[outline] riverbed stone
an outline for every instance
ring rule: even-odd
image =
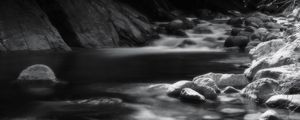
[[[208,27],[210,26],[197,26],[193,28],[193,32],[197,34],[211,34],[214,32]]]
[[[241,92],[244,96],[253,100],[260,103],[265,101],[271,97],[272,96],[276,94],[276,90],[277,92],[280,88],[280,86],[279,84],[276,80],[269,78],[264,78],[255,81],[246,86]]]
[[[204,86],[208,86],[212,88],[218,93],[220,93],[220,90],[216,83],[213,79],[209,78],[200,78],[198,79],[194,79],[193,82],[198,85],[201,86],[201,85]]]
[[[180,99],[187,102],[191,102],[204,103],[205,101],[205,97],[194,90],[190,88],[185,88],[181,91],[180,95]]]
[[[266,41],[268,42],[263,42],[257,45],[255,48],[251,49],[251,51],[249,53],[255,61],[256,60],[259,59],[263,57],[267,57],[271,56],[285,45],[285,42],[281,39],[274,39],[276,40]]]
[[[222,93],[226,94],[239,93],[240,93],[240,90],[237,89],[231,86],[229,86],[225,88],[222,90]]]
[[[210,99],[213,100],[217,98],[217,94],[215,90],[212,88],[208,86],[198,85],[191,81],[187,81],[183,80],[184,81],[180,81],[173,84],[169,87],[167,94],[172,97],[179,97],[181,92],[184,88],[190,88],[204,96],[206,99]]]
[[[295,109],[299,110],[300,102],[300,94],[296,94],[292,95],[275,95],[270,98],[266,101],[266,105],[270,107],[281,108],[287,109],[291,109],[291,110]]]
[[[223,87],[230,86],[239,87],[243,87],[249,84],[249,82],[245,75],[243,74],[223,74],[219,81],[218,80],[217,85],[221,87],[221,86]]]
[[[272,22],[268,22],[264,24],[264,28],[265,27],[269,29],[281,29],[282,27],[280,24]]]
[[[219,115],[215,114],[211,115],[206,115],[202,116],[202,119],[205,120],[220,120],[223,118]]]
[[[224,46],[227,47],[238,47],[242,49],[246,47],[250,40],[249,41],[249,37],[245,36],[232,36],[228,37],[225,41]]]
[[[266,112],[262,114],[259,118],[259,120],[283,120],[279,117],[279,113],[278,113],[274,110],[267,110]]]
[[[37,65],[33,65],[28,67],[21,72],[17,79],[17,80],[22,81],[26,81],[24,80],[28,81],[33,80],[33,81],[35,80],[46,81],[53,82],[53,83],[57,82],[57,78],[56,78],[55,74],[51,68],[45,65],[41,64],[35,64]]]
[[[244,22],[244,21],[242,17],[233,17],[235,18],[230,18],[232,19],[228,20],[227,24],[231,25],[235,27],[239,27],[243,26]]]
[[[198,44],[194,41],[190,39],[184,39],[184,40],[176,45],[176,48],[185,48],[191,46],[196,45]]]
[[[254,23],[255,24],[259,26],[263,26],[264,24],[264,23],[260,18],[256,17],[249,17],[245,19],[245,25],[249,26],[250,25]]]
[[[299,62],[300,60],[300,39],[296,39],[296,40],[292,42],[285,45],[277,51],[272,55],[266,58],[263,58],[259,60],[255,61],[253,61],[251,66],[249,67],[251,68],[246,69],[244,73],[245,73],[248,78],[253,78],[254,76],[259,70],[267,68],[276,67],[286,65],[294,64]]]

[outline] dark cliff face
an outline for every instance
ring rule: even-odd
[[[174,0],[2,0],[0,3],[0,51],[37,50],[50,50],[69,51],[71,47],[94,48],[112,47],[133,46],[143,46],[156,35],[148,19],[155,20],[170,20],[178,18],[180,12],[193,14],[197,14],[199,9],[207,9],[219,12],[225,12],[229,10],[237,10],[243,12],[248,12],[259,9],[260,0]],[[268,12],[277,12],[281,10],[274,11],[270,10]]]
[[[112,0],[2,0],[0,6],[0,51],[7,51],[30,50],[32,51],[39,50],[52,50],[69,51],[71,47],[96,48],[128,46],[140,46],[145,44],[147,40],[151,39],[151,37],[155,35],[150,24],[146,17],[125,4]]]

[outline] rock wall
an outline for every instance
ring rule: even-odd
[[[0,51],[19,51],[28,50],[32,51],[43,50],[48,50],[71,51],[70,47],[96,48],[128,46],[141,46],[146,44],[148,40],[152,39],[156,34],[152,29],[152,27],[146,17],[125,4],[112,0],[25,0],[2,0],[0,6]]]
[[[67,51],[71,50],[63,40],[57,31],[51,24],[47,16],[39,7],[37,3],[33,0],[25,0],[27,1],[19,0],[2,0],[0,6],[0,51],[7,51],[30,50],[58,50]]]

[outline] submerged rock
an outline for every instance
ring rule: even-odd
[[[180,99],[187,102],[195,102],[199,103],[197,102],[201,103],[205,102],[205,97],[192,89],[188,88],[184,88],[181,92],[180,95]]]
[[[277,92],[280,88],[279,84],[276,80],[269,78],[264,78],[255,81],[246,86],[241,92],[244,96],[249,98],[258,102],[263,102],[270,98],[272,96],[276,94],[276,90]]]
[[[267,110],[266,112],[262,114],[259,118],[259,120],[283,120],[279,117],[279,113],[275,112],[277,111],[271,110]]]
[[[298,94],[295,95],[275,95],[270,98],[266,101],[266,105],[270,107],[282,108],[294,110],[295,109],[300,110],[298,109],[300,105],[300,95]]]

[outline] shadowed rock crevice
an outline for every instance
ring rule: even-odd
[[[66,14],[62,9],[62,5],[61,7],[55,0],[37,0],[37,2],[43,11],[47,14],[50,21],[53,25],[58,31],[66,43],[71,47],[82,47],[78,38],[76,34],[68,20],[68,16]]]

